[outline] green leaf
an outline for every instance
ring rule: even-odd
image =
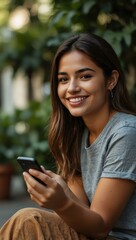
[[[61,11],[59,12],[54,16],[53,21],[52,19],[53,24],[57,24],[62,18],[65,14],[67,12],[65,11]]]
[[[121,50],[122,50],[121,46],[122,34],[121,32],[114,32],[110,30],[107,30],[103,35],[103,36],[105,39],[106,40],[109,42],[114,49],[118,56],[121,54]]]
[[[72,19],[74,15],[75,17],[75,11],[69,11],[66,15],[65,23],[68,27],[69,26],[72,24]]]
[[[92,1],[88,0],[90,1],[85,2],[83,6],[83,12],[84,14],[88,14],[91,8],[95,5],[96,1],[94,0],[90,0]]]
[[[130,46],[131,42],[131,35],[129,34],[124,34],[123,37],[127,46]]]
[[[125,27],[124,28],[122,34],[123,37],[127,46],[130,46],[131,44],[132,34],[135,30],[136,32],[136,25],[132,23],[131,23]]]

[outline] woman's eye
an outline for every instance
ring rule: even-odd
[[[60,77],[62,78],[58,78],[58,82],[64,82],[68,81],[68,78],[64,77]]]
[[[87,80],[91,78],[93,76],[89,74],[86,74],[82,76],[79,78]]]

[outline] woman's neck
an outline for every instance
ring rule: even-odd
[[[90,116],[91,117],[85,119],[85,118],[83,119],[86,126],[89,130],[90,134],[89,135],[89,140],[90,144],[93,143],[102,131],[112,117],[116,112],[117,111],[113,110],[108,112],[107,112],[100,114],[100,113],[96,115],[94,115],[94,114]]]

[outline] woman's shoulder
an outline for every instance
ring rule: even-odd
[[[120,138],[125,136],[129,138],[129,136],[134,139],[136,136],[136,117],[135,115],[119,112],[113,115],[113,116],[102,131],[98,137],[94,144],[90,145],[96,147],[98,142],[98,144],[101,142],[106,144],[107,143],[114,137]],[[89,131],[86,127],[82,136],[82,144],[83,146],[87,146],[87,142]]]
[[[111,121],[112,126],[116,128],[129,127],[127,128],[131,127],[129,128],[135,128],[136,130],[136,117],[135,115],[119,112],[117,114],[116,112],[114,119],[113,117],[113,121]]]
[[[136,116],[131,114],[124,113],[118,112],[115,117],[111,123],[110,122],[109,130],[109,134],[112,139],[116,139],[117,138],[122,139],[123,137],[127,141],[131,140],[132,141],[130,142],[135,141],[136,135]]]

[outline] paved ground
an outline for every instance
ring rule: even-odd
[[[25,207],[39,207],[33,202],[32,202],[26,190],[25,185],[22,178],[18,176],[15,176],[13,179],[11,189],[11,198],[8,200],[0,201],[0,227],[18,210]]]

